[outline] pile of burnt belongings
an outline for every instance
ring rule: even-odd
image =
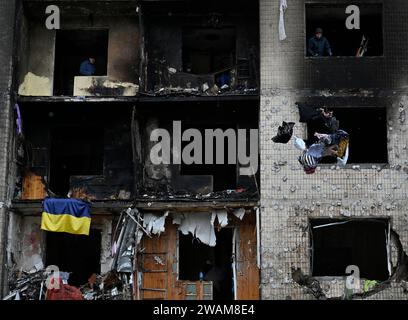
[[[89,278],[88,283],[80,287],[84,300],[132,300],[132,279],[131,275],[124,274],[118,273],[114,271],[111,271],[103,275],[98,275],[94,274]]]
[[[12,272],[9,279],[9,283],[10,293],[3,298],[3,300],[38,300],[45,299],[45,295],[46,287],[45,282],[47,278],[47,274],[43,269],[38,271],[29,273],[29,272],[18,271]]]

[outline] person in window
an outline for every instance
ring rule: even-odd
[[[96,71],[95,64],[95,58],[91,57],[81,63],[79,71],[81,76],[90,76],[94,75]]]
[[[323,35],[323,31],[321,28],[317,28],[313,37],[309,39],[308,46],[308,53],[309,55],[314,57],[327,56],[332,56],[332,52],[328,40]]]

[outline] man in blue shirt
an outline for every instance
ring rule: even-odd
[[[95,66],[95,58],[91,57],[81,63],[79,72],[81,76],[90,76],[94,75],[96,71]]]
[[[312,38],[309,39],[308,46],[308,55],[315,57],[326,56],[332,56],[332,52],[328,41],[323,35],[323,31],[321,28],[317,28],[315,34]]]

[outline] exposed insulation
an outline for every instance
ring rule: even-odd
[[[52,96],[53,92],[53,84],[49,78],[36,75],[34,73],[28,72],[25,76],[22,85],[21,83],[18,90],[18,94],[24,96]]]

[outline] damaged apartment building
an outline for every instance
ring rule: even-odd
[[[257,129],[259,110],[259,6],[249,6],[243,1],[209,1],[198,3],[191,1],[23,1],[7,4],[8,19],[12,15],[14,22],[0,20],[5,24],[15,25],[9,44],[13,57],[9,74],[12,79],[8,103],[7,152],[8,161],[4,194],[6,201],[2,202],[4,233],[2,243],[4,247],[3,294],[8,299],[45,299],[42,275],[47,266],[57,266],[67,284],[81,289],[83,299],[206,299],[259,299],[259,177],[256,173],[240,176],[241,164],[231,164],[226,157],[210,165],[177,163],[157,164],[150,154],[156,143],[151,138],[156,129],[167,129],[171,136],[171,152],[178,142],[183,149],[188,143],[176,135],[192,127],[202,133],[208,129]],[[44,213],[51,207],[62,203],[72,209],[78,199],[90,206],[90,230],[84,234],[44,231]],[[60,29],[47,29],[46,22],[49,5],[57,6],[60,14]],[[82,73],[83,62],[89,63],[93,59],[92,74]]]
[[[346,29],[350,0],[286,0],[232,1],[160,0],[118,1],[19,0],[0,2],[0,36],[3,45],[0,54],[0,149],[0,248],[1,294],[8,299],[44,299],[45,267],[57,265],[68,285],[79,288],[82,299],[178,299],[182,300],[301,299],[407,299],[408,261],[408,149],[406,111],[408,105],[407,4],[405,0],[360,0],[353,4],[359,12],[359,29]],[[177,161],[161,164],[151,155],[158,142],[151,139],[159,129],[169,132],[170,151],[175,160],[189,143],[180,136],[190,128],[203,135],[209,129],[259,130],[259,170],[242,176],[243,163],[230,163],[226,156],[210,165]],[[271,141],[282,122],[293,122],[293,137],[309,140],[317,129],[299,120],[298,104],[331,110],[350,136],[348,162],[344,167],[323,160],[312,175],[304,173],[292,140],[285,145]],[[47,203],[80,201],[90,207],[90,227],[87,235],[42,230]],[[330,43],[332,56],[310,56],[308,45],[318,27]],[[51,4],[60,11],[60,29],[48,29],[45,23]],[[83,74],[81,64],[93,58],[92,75]],[[215,157],[210,148],[202,156]],[[354,271],[353,286],[346,285]]]
[[[260,114],[261,238],[261,298],[266,299],[407,299],[407,263],[408,241],[407,188],[408,167],[406,110],[408,106],[407,92],[408,82],[407,56],[408,2],[403,0],[369,1],[334,1],[328,0],[288,1],[283,15],[286,37],[279,37],[280,1],[260,0],[260,31],[261,91]],[[299,152],[293,145],[279,144],[271,141],[282,121],[294,122],[294,136],[306,139],[314,136],[315,128],[300,122],[297,104],[305,104],[333,111],[342,129],[350,134],[348,164],[343,168],[334,163],[320,163],[314,174],[306,174],[298,161]],[[308,50],[309,39],[313,37],[317,28],[321,28],[331,47],[332,55],[311,57]],[[346,21],[357,8],[359,15],[359,28],[347,29]],[[345,276],[354,272],[356,282],[352,286],[346,285]],[[369,41],[364,55],[358,54],[363,37]],[[346,9],[353,4],[352,11]]]

